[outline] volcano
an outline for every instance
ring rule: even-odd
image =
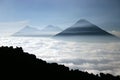
[[[119,40],[117,39],[119,38],[114,35],[104,30],[88,21],[84,19],[77,21],[75,24],[61,32],[55,35],[56,38],[63,37],[65,38],[63,39],[70,39],[68,40],[73,39],[71,40],[75,39],[79,39],[85,41],[89,41],[87,40],[91,41],[93,41],[97,40],[95,41],[100,40],[98,41],[103,40],[101,41],[108,40],[117,40],[115,39]]]
[[[104,35],[113,36],[113,35],[109,33],[95,25],[86,20],[82,19],[83,20],[80,20],[72,26],[66,29],[60,33],[55,36],[63,36],[68,35],[66,36],[73,35]]]

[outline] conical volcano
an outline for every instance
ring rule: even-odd
[[[86,41],[114,41],[112,40],[116,41],[117,40],[118,42],[119,38],[112,34],[111,34],[95,25],[90,22],[86,20],[82,19],[82,20],[77,21],[75,24],[61,32],[56,35],[55,34],[55,38],[60,38],[70,40]]]
[[[77,22],[72,26],[66,29],[60,33],[55,36],[65,36],[68,35],[66,36],[73,35],[107,35],[111,36],[112,34],[109,33],[95,25],[91,23],[86,20],[82,19],[83,20],[80,20]]]

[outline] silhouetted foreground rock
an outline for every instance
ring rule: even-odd
[[[1,78],[4,74],[6,77],[10,75],[9,79],[10,77],[14,78],[17,77],[16,79],[22,78],[25,79],[24,77],[29,78],[38,78],[38,80],[41,79],[56,79],[54,80],[63,79],[68,79],[72,80],[70,79],[77,80],[120,80],[120,76],[114,76],[110,74],[108,74],[100,73],[99,75],[89,74],[88,72],[84,72],[77,70],[69,70],[69,68],[64,66],[65,65],[59,65],[56,63],[47,63],[47,62],[40,59],[37,59],[35,55],[26,53],[25,51],[24,53],[21,47],[12,48],[14,47],[0,47],[0,73],[2,73],[2,75],[0,75]]]

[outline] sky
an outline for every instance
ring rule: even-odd
[[[81,19],[85,19],[91,22],[108,31],[114,31],[112,32],[119,31],[120,31],[120,0],[81,0],[0,0],[0,32],[6,32],[10,33],[13,32],[17,31],[27,25],[38,28],[40,28],[44,27],[48,25],[53,25],[58,26],[63,29],[64,29],[71,26],[72,25],[77,21]],[[19,27],[23,22],[24,26]],[[6,31],[5,27],[4,29],[1,29],[5,26],[7,29],[7,31]],[[12,23],[13,25],[8,25]],[[11,32],[8,32],[9,30]],[[21,24],[19,23],[22,22]],[[13,24],[14,22],[15,24]]]
[[[120,36],[120,0],[0,0],[0,36],[2,35],[6,36],[7,35],[11,35],[16,32],[25,27],[25,26],[29,26],[34,27],[40,29],[48,25],[54,25],[64,29],[71,26],[79,20],[81,19],[85,19],[105,30],[110,31]],[[6,38],[8,37],[0,37],[0,44],[8,46],[11,45],[18,46],[22,46],[26,52],[35,53],[39,58],[43,58],[46,60],[51,61],[55,61],[59,63],[63,63],[72,68],[77,68],[85,70],[86,69],[91,72],[98,72],[102,71],[108,72],[114,74],[120,74],[120,44],[118,43],[92,44],[94,43],[80,43],[56,41],[50,39],[47,40],[35,38],[28,39],[30,38],[18,38],[13,37],[9,39]],[[89,54],[90,54],[88,58],[85,57]]]

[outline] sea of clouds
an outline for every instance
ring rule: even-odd
[[[72,69],[79,69],[85,71],[91,72],[96,74],[97,73],[103,72],[106,73],[110,73],[114,75],[120,75],[120,43],[118,42],[101,43],[97,43],[79,42],[75,42],[67,41],[57,40],[49,38],[45,38],[29,37],[0,37],[0,46],[12,46],[17,47],[15,46],[23,47],[24,51],[27,52],[32,53],[30,54],[35,54],[37,57],[47,61],[48,62],[56,62],[60,64],[63,64],[70,67]]]

